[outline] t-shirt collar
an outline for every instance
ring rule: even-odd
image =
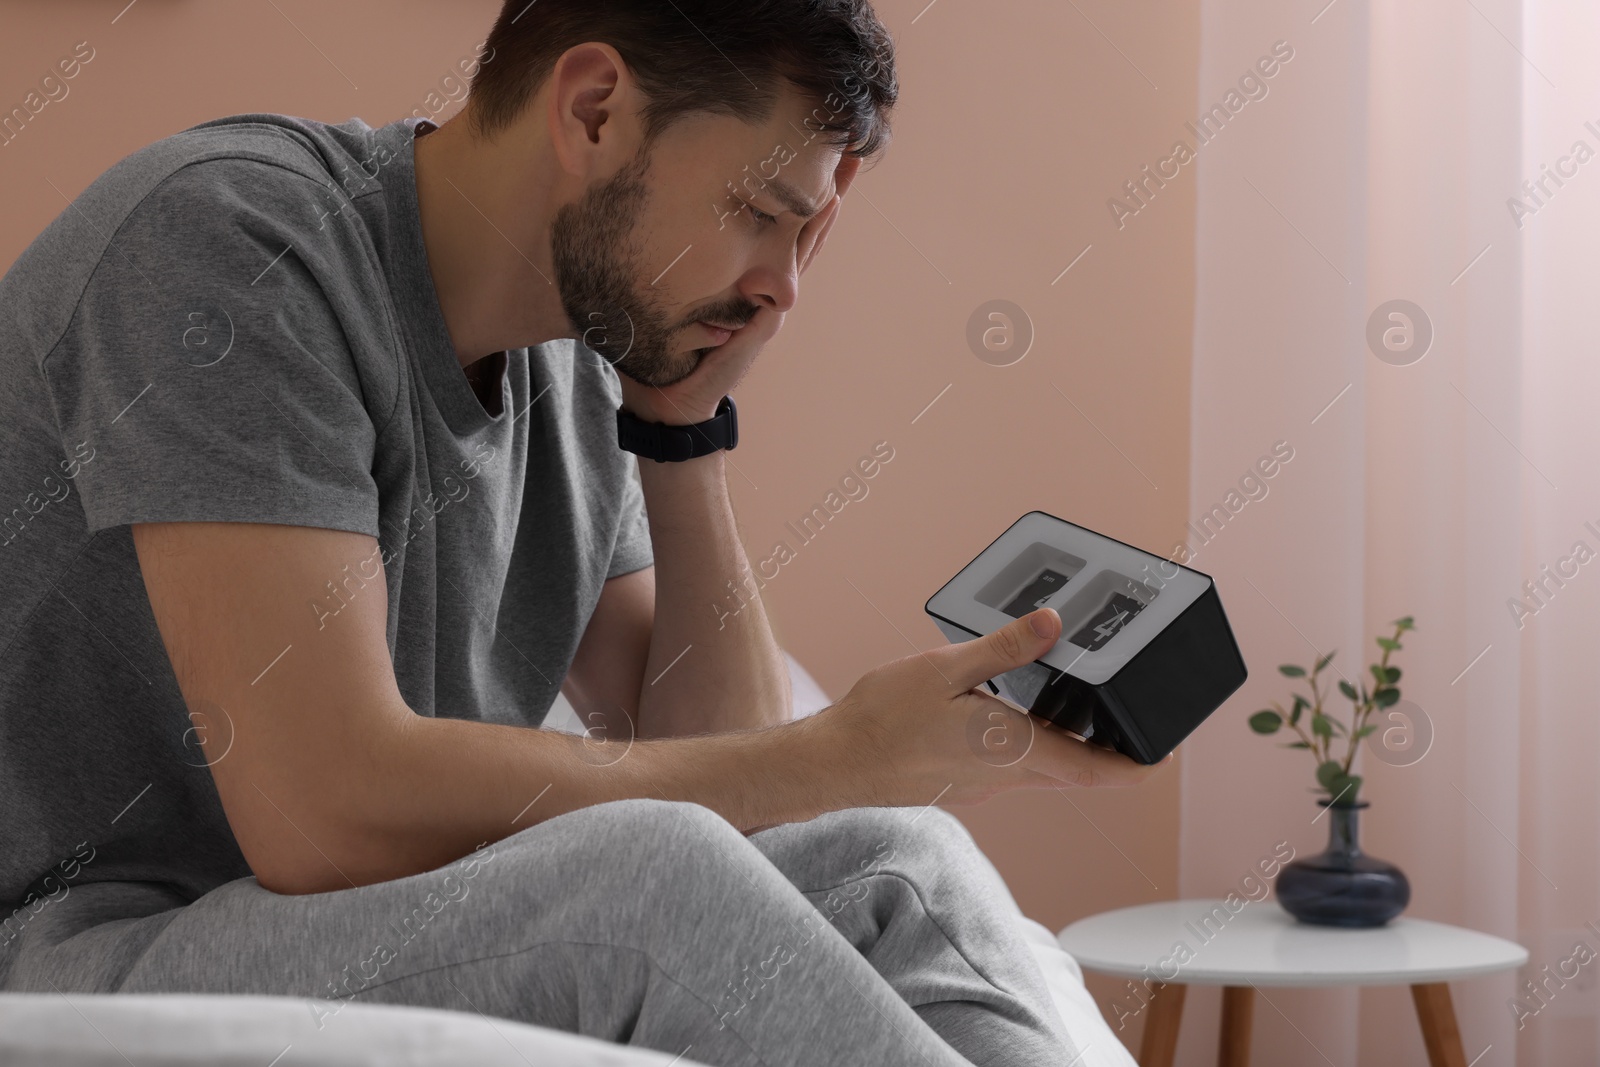
[[[398,309],[426,380],[426,388],[453,431],[464,437],[506,419],[504,406],[500,415],[490,417],[475,394],[456,355],[428,263],[416,186],[414,147],[418,128],[436,129],[438,124],[410,115],[375,132],[392,154],[382,186],[391,227],[390,276]]]

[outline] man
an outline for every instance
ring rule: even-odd
[[[735,442],[730,392],[798,299],[798,277],[821,247],[862,160],[883,148],[896,89],[889,35],[864,2],[514,0],[494,24],[463,115],[446,123],[328,124],[264,113],[218,119],[150,145],[105,172],[29,248],[0,284],[2,500],[24,502],[3,522],[0,684],[0,989],[299,994],[328,1026],[347,999],[473,1009],[728,1064],[1064,1062],[1064,1035],[971,838],[933,802],[970,802],[1007,788],[1134,783],[1149,769],[1042,727],[1019,763],[995,768],[967,748],[974,717],[1027,721],[974,686],[1049,649],[1061,621],[1040,610],[994,636],[881,666],[818,716],[791,722],[785,665],[758,601],[730,619],[713,607],[747,566],[728,501],[723,452]],[[588,739],[537,729],[559,686],[593,731]]]

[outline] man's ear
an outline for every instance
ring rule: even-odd
[[[637,119],[638,88],[621,56],[611,45],[595,42],[574,46],[558,59],[547,82],[549,135],[559,162],[567,173],[583,179],[610,172],[634,156],[641,132]]]

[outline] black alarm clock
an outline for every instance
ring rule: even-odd
[[[938,591],[924,608],[949,640],[956,643],[988,634],[1040,607],[1052,607],[1062,619],[1061,639],[1033,664],[1004,673],[986,683],[994,694],[1087,740],[1111,747],[1146,765],[1159,762],[1244,683],[1248,673],[1212,577],[1038,510],[1022,516]]]

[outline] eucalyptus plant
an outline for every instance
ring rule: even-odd
[[[1319,687],[1319,677],[1335,657],[1333,650],[1317,659],[1310,670],[1295,664],[1280,665],[1279,672],[1287,678],[1305,679],[1312,693],[1309,698],[1298,692],[1292,693],[1292,705],[1287,711],[1276,700],[1271,708],[1258,711],[1249,717],[1250,728],[1261,735],[1274,734],[1286,727],[1298,734],[1299,740],[1287,743],[1285,747],[1310,751],[1316,762],[1316,780],[1332,805],[1355,806],[1363,778],[1350,772],[1359,742],[1378,728],[1370,719],[1377,710],[1390,707],[1400,700],[1400,668],[1389,664],[1390,655],[1401,650],[1400,635],[1415,628],[1411,615],[1394,621],[1395,630],[1392,637],[1379,636],[1375,639],[1383,655],[1369,667],[1373,680],[1370,690],[1363,678],[1359,686],[1342,677],[1337,684],[1340,693],[1353,704],[1353,714],[1349,725],[1323,708],[1333,689]],[[1342,760],[1332,753],[1337,739],[1346,741]]]

